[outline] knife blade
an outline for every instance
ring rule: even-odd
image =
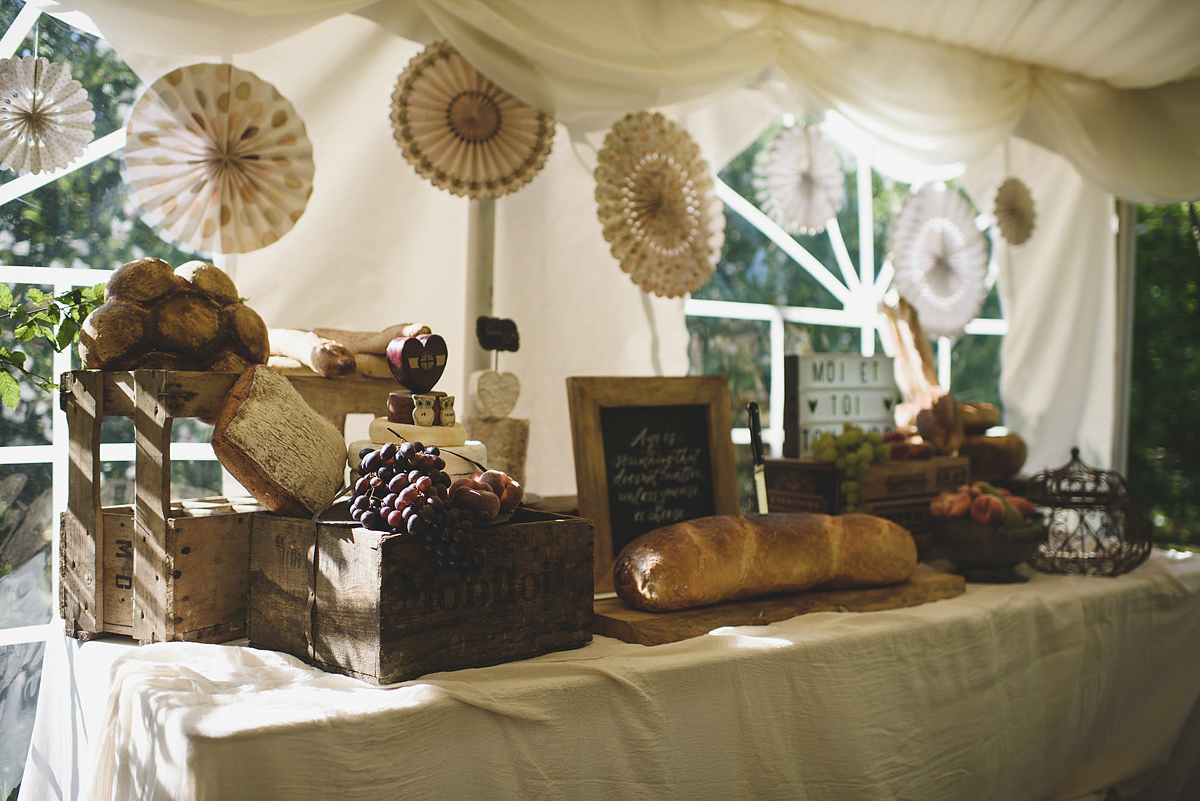
[[[749,426],[753,464],[753,478],[755,487],[757,510],[760,514],[768,514],[768,505],[765,478],[765,462],[761,430],[761,423],[758,402],[751,401],[746,405],[749,421]]]

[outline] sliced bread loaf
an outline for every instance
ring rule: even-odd
[[[246,369],[227,395],[215,424],[211,442],[218,460],[249,493],[270,510],[289,516],[306,517],[321,511],[334,499],[343,486],[347,462],[345,436],[310,406],[284,376],[262,364]]]

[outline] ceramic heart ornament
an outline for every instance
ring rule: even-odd
[[[487,418],[500,418],[508,416],[515,406],[520,394],[520,382],[515,374],[508,372],[499,372],[495,370],[484,370],[472,373],[471,378],[472,393],[475,407],[480,415]]]
[[[389,343],[386,354],[391,373],[402,386],[416,394],[425,394],[431,391],[444,372],[448,352],[446,343],[440,335],[430,334],[412,337],[397,337]]]

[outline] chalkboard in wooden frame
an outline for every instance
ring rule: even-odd
[[[681,520],[739,512],[730,400],[725,376],[693,376],[685,377],[569,377],[567,381],[580,516],[592,520],[595,534],[595,580],[597,592],[612,591],[612,563],[623,546],[645,532]]]

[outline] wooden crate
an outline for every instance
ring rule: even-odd
[[[344,516],[345,505],[338,505],[334,517],[313,522],[263,513],[252,520],[249,637],[252,645],[288,652],[324,669],[383,684],[412,679],[431,672],[501,663],[580,646],[590,641],[593,592],[593,531],[591,521],[519,508],[509,522],[483,529],[488,563],[478,575],[465,579],[433,566],[419,544],[406,537],[388,536],[359,527]]]
[[[923,460],[897,460],[871,466],[865,486],[864,511],[896,522],[911,531],[922,553],[932,545],[932,519],[929,513],[929,502],[942,490],[955,488],[969,481],[969,460],[964,457],[937,457]],[[766,459],[765,472],[769,510],[779,512],[802,511],[832,514],[845,511],[838,503],[838,473],[832,465],[808,459]]]
[[[153,370],[119,372],[85,370],[63,374],[59,396],[70,430],[67,509],[60,520],[61,555],[60,607],[69,635],[84,639],[106,633],[130,635],[141,642],[176,640],[224,641],[244,636],[248,590],[248,507],[223,511],[208,509],[204,515],[171,507],[171,432],[174,418],[214,419],[238,374]],[[102,507],[100,497],[100,432],[104,417],[125,416],[134,421],[136,502],[133,507]],[[340,426],[348,413],[370,413],[384,407],[395,382],[376,379],[340,379],[333,381],[314,376],[296,376],[291,382],[313,407]],[[202,601],[208,588],[223,594]]]

